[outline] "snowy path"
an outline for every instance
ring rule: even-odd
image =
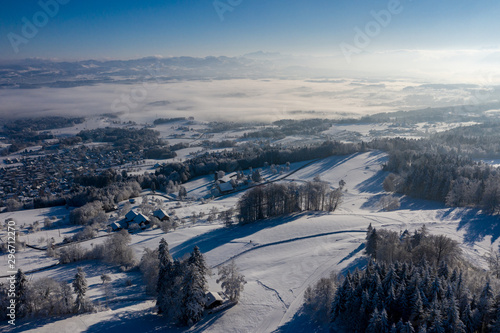
[[[366,233],[366,230],[346,230],[342,231],[338,231],[318,234],[301,237],[270,243],[265,244],[257,245],[240,253],[235,255],[228,259],[212,267],[212,268],[216,268],[227,263],[228,262],[248,253],[249,252],[261,249],[267,247],[289,243],[313,238],[328,236],[337,234],[346,233]]]

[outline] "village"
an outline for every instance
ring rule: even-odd
[[[26,151],[15,157],[4,159],[4,165],[0,167],[0,202],[6,202],[10,199],[16,200],[21,204],[31,205],[34,199],[46,196],[60,197],[70,193],[75,185],[74,181],[76,176],[91,175],[98,171],[129,164],[139,163],[142,159],[139,154],[135,154],[131,151],[125,152],[120,150],[98,149],[82,145],[74,148],[69,148],[49,150]]]

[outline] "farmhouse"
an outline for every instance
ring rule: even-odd
[[[130,210],[125,216],[125,220],[130,222],[134,220],[139,214],[133,210]]]
[[[113,223],[110,225],[111,227],[114,231],[119,230],[125,228],[127,229],[132,225],[136,224],[143,228],[145,228],[150,222],[148,218],[148,217],[141,213],[137,213],[136,211],[132,210],[126,214],[124,219],[122,221]]]
[[[228,193],[234,190],[234,189],[233,185],[229,182],[225,183],[220,183],[218,186],[219,192],[222,194]]]
[[[140,226],[144,226],[149,224],[149,220],[146,216],[141,213],[139,213],[131,222],[139,224]]]

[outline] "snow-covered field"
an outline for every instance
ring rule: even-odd
[[[482,256],[491,246],[499,244],[500,226],[497,220],[468,209],[446,207],[437,203],[401,197],[401,209],[390,212],[382,211],[376,202],[383,194],[382,183],[386,175],[380,168],[387,156],[380,152],[369,152],[345,156],[335,156],[318,161],[300,169],[298,165],[292,165],[291,170],[299,169],[284,181],[307,181],[318,175],[335,187],[342,178],[346,183],[342,207],[333,213],[309,212],[259,222],[249,225],[226,228],[219,224],[210,224],[204,221],[192,225],[188,222],[175,231],[164,235],[158,228],[133,235],[132,245],[138,260],[145,248],[156,248],[162,236],[166,239],[174,257],[182,257],[197,245],[204,254],[215,275],[209,281],[211,290],[221,290],[215,282],[218,265],[233,258],[248,282],[238,304],[224,312],[209,316],[187,331],[194,332],[296,332],[301,320],[298,315],[306,288],[333,271],[341,272],[363,266],[362,252],[366,229],[370,223],[376,228],[386,228],[397,231],[412,230],[425,224],[431,233],[445,234],[459,241],[466,257],[479,267],[487,268]],[[83,262],[76,265],[60,266],[29,275],[32,280],[47,276],[68,282],[73,279],[77,266],[84,266],[87,272],[90,298],[97,302],[103,294],[99,276],[105,272],[110,274],[117,297],[128,297],[130,301],[111,304],[110,310],[84,315],[35,321],[24,320],[19,323],[23,332],[123,332],[127,331],[154,332],[159,331],[176,332],[182,329],[169,326],[153,313],[154,302],[147,300],[142,292],[139,273],[122,273],[119,269],[95,262]],[[188,216],[193,212],[207,212],[213,207],[223,210],[234,206],[242,193],[236,193],[202,204],[198,201],[182,203],[181,209],[173,203],[166,203],[179,216]],[[50,264],[54,261],[39,251],[29,249],[21,265],[25,270]],[[193,196],[201,195],[203,184],[209,179],[199,178],[185,185]],[[38,220],[47,215],[62,215],[57,211],[22,213],[25,220]],[[132,286],[126,286],[125,279],[131,279]],[[102,238],[87,242],[97,244]],[[9,216],[2,214],[0,220]]]

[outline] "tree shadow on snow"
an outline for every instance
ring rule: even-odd
[[[311,318],[305,314],[301,308],[294,316],[291,320],[278,328],[272,333],[325,333],[329,332],[327,325],[322,326],[317,323],[311,321]]]
[[[420,211],[431,210],[437,210],[442,209],[447,207],[444,204],[437,201],[425,200],[421,199],[417,199],[407,196],[402,196],[400,199],[400,209],[405,210],[416,210]]]
[[[465,229],[464,240],[465,243],[471,244],[482,241],[487,236],[492,236],[491,243],[495,242],[500,236],[500,219],[498,216],[488,215],[481,212],[475,209],[469,209],[451,208],[442,214],[441,218],[449,218],[449,217],[460,220],[457,230]]]
[[[335,167],[337,167],[343,164],[359,155],[359,153],[350,155],[332,156],[324,159],[312,165],[307,173],[302,174],[300,178],[305,179],[311,179],[318,175],[321,176],[321,174],[329,171]]]
[[[381,208],[379,203],[381,198],[388,194],[378,194],[368,198],[368,200],[363,203],[360,208],[363,209],[378,211],[380,211],[380,207]]]
[[[376,194],[374,193],[379,193],[383,191],[383,182],[389,173],[385,171],[379,171],[371,177],[363,182],[359,184],[355,187],[355,189],[361,192],[371,193]]]
[[[184,332],[186,328],[181,328],[169,322],[164,318],[149,310],[144,311],[142,310],[132,310],[118,313],[111,319],[99,322],[89,326],[85,332],[101,332],[112,333],[135,332],[141,332],[145,333],[154,332]]]
[[[16,323],[15,327],[10,325],[0,325],[0,332],[24,332],[30,330],[35,330],[43,328],[46,325],[59,320],[63,320],[72,317],[72,315],[63,316],[46,318],[30,318],[16,319]]]
[[[222,311],[215,314],[205,316],[204,318],[193,327],[189,329],[189,333],[199,333],[204,332],[214,323],[220,318],[223,316],[226,311]]]
[[[287,216],[264,220],[240,226],[238,225],[228,228],[220,228],[200,235],[190,239],[170,249],[170,253],[176,258],[181,258],[193,250],[194,246],[199,246],[201,253],[206,253],[224,244],[229,243],[234,240],[249,236],[265,229],[270,229],[277,226],[297,220],[299,218],[310,214],[310,212],[305,212]]]
[[[359,270],[363,270],[367,265],[369,260],[365,255],[354,260],[346,267],[339,273],[342,275],[347,275],[348,272],[352,273],[353,272],[357,269]]]

